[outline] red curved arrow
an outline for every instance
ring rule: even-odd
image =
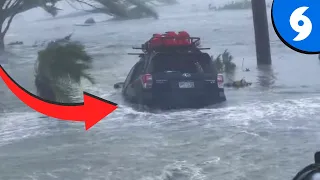
[[[23,102],[31,108],[45,115],[62,120],[75,121],[85,122],[85,129],[88,130],[97,123],[112,112],[117,108],[117,104],[98,97],[88,93],[84,92],[84,103],[77,103],[69,104],[53,102],[45,100],[29,92],[14,81],[3,68],[0,64],[0,75],[3,80],[10,90]]]

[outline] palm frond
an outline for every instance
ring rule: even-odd
[[[91,83],[95,82],[94,78],[89,75],[87,71],[92,68],[92,57],[86,53],[85,48],[81,43],[74,41],[70,41],[69,37],[50,42],[45,49],[38,52],[38,56],[35,69],[36,76],[41,77],[52,84],[45,86],[47,87],[46,91],[52,91],[55,95],[54,100],[60,102],[73,102],[78,96],[76,92],[79,91],[80,84],[82,78],[88,79]],[[76,88],[74,86],[77,84]]]
[[[213,61],[219,73],[225,72],[227,73],[231,73],[235,70],[236,66],[232,61],[233,59],[233,57],[228,50],[225,50],[223,53],[218,55]]]

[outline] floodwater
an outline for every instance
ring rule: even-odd
[[[320,84],[318,77],[320,66],[317,56],[299,54],[286,47],[277,37],[269,22],[273,63],[272,67],[256,67],[252,17],[251,10],[211,12],[206,11],[207,6],[195,7],[189,4],[180,6],[167,7],[158,9],[161,14],[160,20],[145,19],[120,22],[103,22],[105,15],[95,17],[101,22],[91,27],[72,26],[84,21],[87,17],[82,17],[52,21],[30,21],[22,25],[23,19],[16,20],[7,37],[7,41],[23,40],[25,45],[11,48],[7,59],[2,59],[2,63],[10,75],[25,88],[34,93],[34,64],[39,48],[31,47],[35,40],[41,41],[59,38],[74,32],[73,39],[83,42],[94,57],[94,69],[92,73],[98,83],[93,86],[85,84],[84,90],[120,104],[119,108],[87,132],[82,123],[71,123],[43,117],[22,104],[6,87],[2,81],[0,85],[0,180],[52,180],[56,179],[77,180],[168,180],[258,179],[265,180],[291,179],[297,171],[313,161],[313,152],[318,150],[320,143],[319,133],[320,123]],[[207,52],[213,55],[217,55],[227,49],[231,52],[238,67],[235,79],[243,78],[254,83],[251,87],[242,89],[226,89],[227,102],[221,106],[192,110],[187,109],[163,112],[138,112],[123,102],[119,92],[113,89],[113,84],[124,80],[129,69],[137,61],[137,57],[127,55],[128,52],[137,52],[130,47],[142,43],[154,33],[170,30],[188,30],[192,35],[201,37],[203,46],[213,48]],[[244,68],[249,68],[251,72],[241,72],[241,65],[244,57]]]

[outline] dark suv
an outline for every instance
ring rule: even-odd
[[[174,47],[159,47],[155,49],[147,49],[147,47],[143,45],[141,49],[145,52],[140,54],[140,60],[133,66],[126,79],[123,85],[122,93],[125,99],[133,103],[141,104],[153,107],[175,108],[202,107],[220,102],[226,101],[223,84],[224,80],[222,75],[218,74],[210,56],[206,53],[200,52],[201,48],[196,47],[196,43],[192,43],[191,45]]]

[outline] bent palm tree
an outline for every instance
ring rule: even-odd
[[[230,73],[228,72],[233,72],[235,70],[236,66],[232,61],[233,60],[233,56],[227,51],[229,50],[225,50],[223,54],[222,55],[222,61],[224,65],[224,68],[225,72]]]
[[[226,50],[221,54],[219,54],[215,59],[212,55],[211,58],[212,60],[215,65],[216,68],[219,73],[223,73],[223,72],[227,73],[231,73],[235,70],[236,66],[237,65],[232,62],[233,58],[233,57],[228,50]]]
[[[38,52],[38,58],[36,63],[35,72],[36,73],[35,84],[37,91],[38,95],[44,99],[51,101],[60,102],[74,102],[77,98],[77,92],[81,92],[79,90],[81,83],[81,79],[84,78],[88,80],[92,83],[94,83],[94,79],[89,75],[87,71],[91,68],[92,63],[92,59],[86,52],[83,45],[79,43],[74,41],[70,41],[71,35],[62,39],[55,41],[49,43],[45,49]]]
[[[219,55],[215,58],[212,56],[211,55],[211,59],[213,62],[215,67],[218,72],[219,73],[223,73],[224,72],[224,68],[223,63],[221,59],[221,54]]]
[[[57,2],[61,1],[59,0],[0,0],[0,24],[2,28],[0,28],[0,50],[3,51],[5,47],[4,42],[4,38],[9,29],[14,18],[17,15],[26,11],[36,8],[40,7],[53,16],[56,16],[58,12],[60,9],[56,7]]]

